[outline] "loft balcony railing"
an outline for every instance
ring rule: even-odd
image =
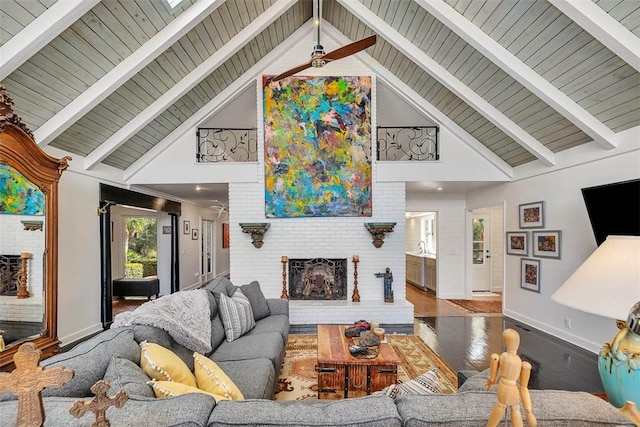
[[[377,127],[377,161],[432,161],[439,160],[439,129],[435,126],[423,126],[401,127],[396,126],[392,127]],[[231,162],[257,162],[257,128],[198,128],[197,133],[197,162],[204,163]]]
[[[203,163],[222,162],[253,162],[257,161],[257,128],[198,128],[196,133],[197,137],[197,162]]]
[[[401,127],[396,126],[392,127],[377,127],[377,161],[434,161],[439,160],[439,128],[436,126],[423,126]]]

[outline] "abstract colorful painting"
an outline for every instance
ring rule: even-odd
[[[28,180],[20,173],[12,167],[0,163],[0,214],[25,215],[44,215],[44,195],[41,190]]]
[[[371,127],[371,76],[341,77],[291,77],[267,84],[267,76],[264,76],[265,186],[265,199],[266,217],[279,218],[302,217],[323,217],[372,216]]]

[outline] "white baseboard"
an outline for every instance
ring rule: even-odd
[[[230,275],[230,270],[226,270],[228,271],[221,272],[216,274],[216,278],[221,277],[229,277]]]
[[[523,322],[544,332],[573,344],[596,354],[599,354],[602,344],[593,342],[568,333],[561,329],[556,328],[545,323],[540,322],[537,320],[510,310],[505,309],[502,314],[516,320]]]
[[[90,326],[63,337],[59,338],[61,342],[61,347],[75,342],[95,333],[100,332],[104,329],[102,323],[97,323]]]

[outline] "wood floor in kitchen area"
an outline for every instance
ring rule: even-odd
[[[532,374],[529,384],[530,389],[556,389],[597,393],[604,393],[597,368],[597,355],[525,324],[500,314],[472,314],[442,299],[437,299],[432,292],[425,292],[407,283],[407,300],[414,304],[415,316],[414,331],[456,371],[470,369],[483,370],[489,367],[491,354],[504,352],[502,333],[505,328],[514,328],[520,335],[521,341],[518,354],[532,364]],[[474,299],[501,299],[501,295],[484,297],[474,297]]]

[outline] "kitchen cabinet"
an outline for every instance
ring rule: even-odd
[[[406,254],[406,280],[413,285],[421,289],[425,289],[424,270],[424,258],[420,256]]]

